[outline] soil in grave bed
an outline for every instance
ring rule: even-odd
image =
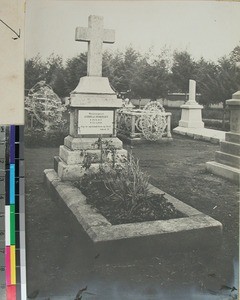
[[[127,199],[123,200],[118,197],[110,192],[106,187],[103,181],[97,181],[93,180],[89,182],[89,180],[85,186],[84,180],[80,183],[76,183],[76,185],[86,197],[87,204],[91,205],[92,207],[96,209],[113,225],[141,222],[147,221],[164,220],[187,217],[177,210],[175,208],[172,203],[168,202],[164,195],[165,194],[155,194],[149,193],[149,196],[144,199],[140,200],[137,206],[133,206],[131,203],[131,199]]]

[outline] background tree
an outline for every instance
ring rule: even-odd
[[[134,96],[142,98],[150,98],[151,100],[155,100],[160,97],[166,97],[168,92],[169,84],[168,86],[169,80],[169,75],[165,61],[159,57],[160,58],[156,59],[150,64],[145,57],[138,63],[135,73],[131,80],[131,88]]]
[[[189,79],[195,79],[197,82],[197,92],[201,93],[201,103],[205,105],[222,102],[225,108],[225,101],[230,98],[232,94],[239,89],[240,77],[240,71],[236,66],[236,62],[240,62],[240,46],[238,45],[233,50],[228,57],[223,57],[216,63],[208,61],[203,58],[196,62],[187,51],[175,51],[172,56],[168,49],[163,49],[158,56],[154,56],[151,48],[146,54],[141,54],[131,47],[127,48],[124,52],[111,52],[105,51],[103,54],[103,76],[108,77],[111,85],[116,92],[126,92],[132,90],[126,97],[136,97],[156,99],[160,97],[165,97],[169,91],[174,92],[188,92]],[[70,92],[74,90],[78,84],[80,77],[86,76],[87,72],[87,53],[82,53],[79,55],[67,60],[65,66],[60,56],[52,54],[44,61],[39,55],[25,61],[25,88],[30,89],[38,82],[43,80],[47,82],[60,97],[69,96]]]
[[[108,77],[111,85],[114,90],[114,91],[119,92],[123,90],[124,88],[124,82],[123,84],[124,76],[124,69],[125,71],[124,64],[124,55],[123,53],[118,51],[114,54],[112,54],[107,51],[106,50],[103,54],[103,75],[104,77]]]
[[[37,82],[44,81],[51,86],[54,92],[60,97],[66,96],[66,86],[64,74],[64,69],[62,59],[59,55],[51,54],[44,62],[42,59],[39,54],[31,59],[25,61],[25,89],[27,94],[29,89],[31,89]]]
[[[180,51],[182,52],[175,51],[173,55],[173,64],[171,69],[172,73],[171,77],[172,81],[172,87],[176,92],[180,92],[187,93],[189,88],[189,79],[195,79],[196,75],[196,64],[189,53],[186,51]]]
[[[125,50],[125,53],[118,51],[113,55],[108,52],[104,52],[103,57],[103,75],[109,78],[110,82],[113,87],[118,93],[122,92],[131,91],[131,80],[134,75],[136,68],[140,58],[140,54],[131,47],[130,47]]]
[[[77,86],[79,82],[80,78],[87,75],[87,53],[81,53],[81,54],[77,56],[67,60],[65,70],[66,90],[66,94],[69,95]]]
[[[217,102],[213,100],[216,100],[215,95],[215,91],[213,90],[213,86],[210,87],[209,82],[211,80],[217,76],[218,71],[218,67],[216,63],[211,62],[207,61],[202,57],[197,63],[196,66],[196,74],[197,88],[197,92],[201,94],[200,101],[199,101],[201,104],[209,106],[211,104],[215,103]]]
[[[58,55],[52,54],[47,58],[46,63],[47,70],[46,75],[46,83],[50,85],[55,93],[60,97],[64,97],[67,95],[66,86],[65,76],[64,75],[65,71],[63,65],[62,57]]]
[[[225,101],[231,98],[232,94],[237,90],[238,86],[237,84],[238,78],[236,65],[231,62],[229,58],[224,57],[219,60],[217,65],[209,64],[208,62],[208,71],[205,67],[204,74],[202,72],[200,80],[200,88],[202,103],[207,104],[212,104],[223,103],[223,106],[225,106]]]
[[[226,100],[227,100],[232,98],[232,94],[238,90],[239,80],[239,71],[237,67],[235,62],[230,59],[231,58],[222,57],[215,66],[213,63],[201,63],[202,67],[205,64],[205,68],[199,68],[199,75],[200,79],[199,86],[199,90],[201,94],[201,101],[204,105],[223,103],[223,129],[225,129],[226,104]]]
[[[39,54],[34,57],[28,60],[25,60],[25,91],[26,95],[30,89],[38,82],[46,79],[47,67],[42,60],[40,55]]]
[[[239,45],[237,46],[236,46],[230,54],[230,60],[233,64],[235,63],[239,63],[240,61],[240,45]]]
[[[228,57],[225,56],[219,59],[217,63],[205,61],[202,57],[197,64],[197,72],[196,79],[197,77],[199,91],[201,94],[201,103],[205,105],[216,104],[223,102],[224,108],[226,104],[226,100],[230,98],[234,92],[238,90],[240,82],[240,71],[237,65],[237,62],[240,62],[240,46],[236,46],[233,50]]]
[[[236,79],[235,79],[237,82],[238,90],[240,90],[240,45],[239,45],[237,46],[236,46],[230,54],[230,60],[234,67],[235,67],[236,75]]]
[[[135,50],[131,47],[130,47],[126,49],[124,57],[124,66],[125,72],[123,78],[123,86],[125,90],[132,90],[132,79],[135,78],[137,69],[141,59],[141,57],[140,53]]]

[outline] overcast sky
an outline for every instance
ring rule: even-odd
[[[130,45],[143,53],[151,47],[156,55],[165,45],[171,49],[188,50],[194,58],[198,59],[202,56],[206,59],[215,61],[220,57],[228,54],[236,45],[240,44],[240,2],[203,1],[95,1],[43,0],[27,0],[26,13],[26,58],[34,57],[38,52],[45,58],[53,52],[62,56],[65,60],[87,50],[87,43],[75,41],[75,28],[79,26],[88,27],[88,16],[92,14],[104,16],[104,28],[115,29],[116,44],[104,44],[104,49],[114,50],[118,49],[123,50]]]

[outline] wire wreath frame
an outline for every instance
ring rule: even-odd
[[[140,121],[143,136],[148,140],[152,141],[156,141],[161,139],[166,129],[167,125],[167,120],[165,115],[165,111],[162,105],[157,101],[152,101],[148,103],[144,106],[141,116]]]

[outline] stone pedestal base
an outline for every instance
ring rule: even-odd
[[[64,145],[72,150],[78,150],[97,149],[97,144],[95,143],[99,140],[98,139],[97,137],[89,138],[75,138],[69,135],[64,140]],[[103,144],[103,148],[106,147],[104,144],[105,141],[107,141],[111,140],[111,144],[117,149],[122,149],[123,145],[122,141],[119,138],[115,137],[111,137],[106,138],[102,138]]]
[[[240,121],[240,92],[236,92],[238,93],[233,94],[233,99],[226,101],[229,106],[230,110],[230,128],[231,132],[226,133],[225,137],[225,141],[222,141],[220,145],[220,151],[216,151],[215,156],[215,161],[207,162],[206,165],[207,170],[217,175],[224,177],[233,181],[239,184],[240,182]]]
[[[127,156],[127,150],[122,149],[122,143],[117,137],[111,138],[102,138],[102,150],[99,149],[98,138],[74,138],[68,135],[64,140],[64,145],[61,145],[59,151],[59,156],[54,158],[54,168],[58,175],[61,180],[66,180],[73,181],[78,179],[83,176],[86,171],[83,166],[86,156],[91,158],[91,165],[89,170],[93,172],[97,172],[99,168],[100,163],[103,163],[106,159],[111,162],[113,160],[111,152],[107,157],[103,155],[103,150],[106,149],[105,141],[111,141],[111,145],[116,149],[115,154],[115,163],[122,162]]]
[[[204,128],[204,124],[202,121],[202,113],[201,113],[203,106],[199,105],[195,102],[195,104],[192,104],[187,102],[186,104],[181,106],[182,111],[181,114],[181,120],[179,121],[179,125],[180,127],[191,128]]]
[[[234,133],[228,132],[230,133],[226,133],[226,140],[221,142],[220,145],[220,151],[216,151],[215,156],[215,161],[207,162],[206,165],[207,170],[215,174],[220,176],[231,180],[239,184],[240,180],[240,134]]]

